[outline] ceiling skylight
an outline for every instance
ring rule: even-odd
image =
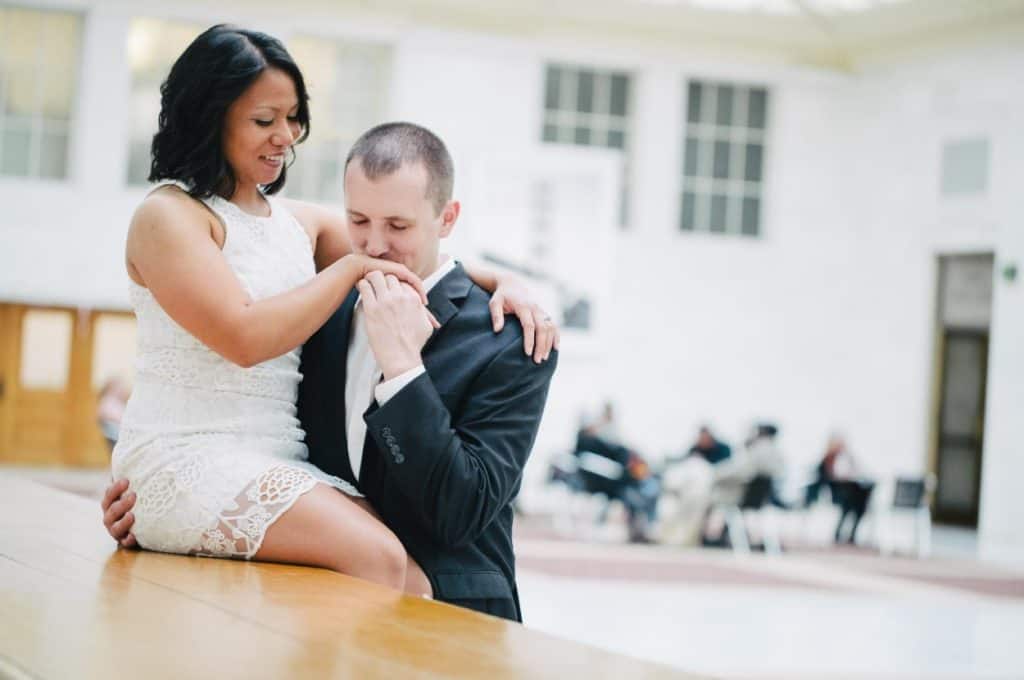
[[[646,4],[693,8],[714,11],[748,13],[759,13],[791,15],[811,12],[829,15],[855,13],[873,10],[883,6],[907,1],[905,0],[640,0]]]

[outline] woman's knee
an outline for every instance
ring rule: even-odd
[[[401,590],[405,584],[408,557],[403,545],[395,535],[389,531],[382,531],[379,535],[368,541],[362,548],[360,557],[355,564],[338,570],[349,573],[354,576],[377,582]]]

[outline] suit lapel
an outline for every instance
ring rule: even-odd
[[[444,327],[458,312],[473,284],[461,264],[456,264],[455,268],[440,280],[428,293],[428,308],[440,324],[440,328],[434,330],[432,334],[424,346],[423,350],[424,354]]]

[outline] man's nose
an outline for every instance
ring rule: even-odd
[[[383,257],[388,251],[388,247],[386,239],[380,230],[371,228],[366,243],[366,254],[372,257]]]

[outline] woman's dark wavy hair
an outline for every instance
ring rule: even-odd
[[[223,153],[222,142],[224,123],[228,108],[266,69],[276,68],[288,74],[293,81],[298,99],[297,119],[302,128],[296,144],[306,139],[310,128],[308,95],[300,69],[279,40],[261,32],[242,29],[232,25],[220,24],[208,29],[198,36],[177,59],[161,89],[161,109],[151,149],[152,159],[148,181],[153,182],[167,179],[180,181],[194,198],[206,198],[216,194],[226,198],[235,193],[236,177]],[[268,194],[277,193],[285,185],[287,165],[276,180],[262,189]]]

